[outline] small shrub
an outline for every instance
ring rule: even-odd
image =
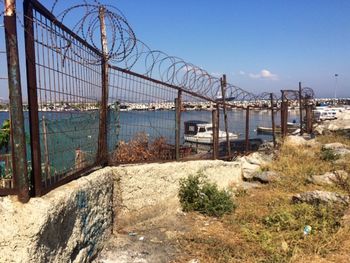
[[[322,148],[321,151],[320,156],[321,160],[326,161],[335,161],[339,159],[339,155],[335,154],[333,150],[325,148]]]
[[[233,211],[236,207],[232,199],[232,196],[230,192],[225,190],[219,190],[216,184],[211,183],[207,182],[205,177],[200,174],[195,175],[191,175],[187,178],[181,180],[180,183],[179,197],[182,208],[185,211],[197,211],[203,214],[211,216],[217,216],[219,217],[225,214]]]
[[[10,134],[10,122],[9,120],[5,120],[2,125],[1,129],[0,130],[0,150],[6,149],[5,150],[5,151],[7,154],[9,150]]]

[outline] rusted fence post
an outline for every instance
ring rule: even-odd
[[[218,119],[219,109],[217,105],[216,104],[216,108],[212,111],[212,121],[213,139],[213,160],[218,159],[219,137],[218,130],[219,132],[219,126],[218,128],[219,122],[219,117]]]
[[[306,129],[308,134],[311,134],[313,131],[313,114],[312,109],[313,111],[313,105],[306,105]]]
[[[249,150],[249,125],[250,106],[248,105],[246,109],[246,117],[245,134],[245,144],[246,152],[250,151]]]
[[[26,150],[26,146],[24,124],[23,106],[22,101],[21,82],[18,49],[17,29],[16,22],[16,4],[15,0],[5,0],[5,11],[4,20],[8,71],[9,103],[11,123],[11,138],[12,164],[14,183],[18,194],[18,198],[21,202],[25,203],[29,201],[29,187],[27,163]]]
[[[229,134],[228,127],[227,115],[226,100],[226,87],[227,83],[226,78],[226,76],[225,73],[221,79],[221,89],[223,104],[224,122],[225,128],[226,138],[227,148],[227,152],[229,158],[231,155],[231,151]]]
[[[24,30],[25,36],[26,65],[27,75],[27,89],[28,93],[29,115],[30,131],[32,166],[32,174],[31,179],[34,186],[34,191],[35,196],[40,196],[42,195],[41,160],[40,140],[39,127],[38,105],[37,88],[36,70],[35,57],[36,59],[35,50],[34,40],[33,17],[33,9],[32,5],[30,1],[26,0],[24,3],[24,25],[26,30]]]
[[[302,85],[300,81],[299,84],[299,93],[298,91],[299,97],[299,112],[300,128],[300,135],[304,134],[303,133],[303,116],[302,111],[303,107],[302,102]]]
[[[285,138],[287,134],[288,129],[287,129],[288,111],[288,100],[286,101],[285,95],[283,90],[282,89],[282,94],[281,111],[281,132],[282,138]]]
[[[108,49],[106,28],[105,21],[105,8],[100,6],[99,10],[99,14],[100,28],[101,38],[102,56],[101,60],[102,70],[102,82],[101,80],[102,86],[102,94],[100,110],[99,136],[98,151],[98,159],[101,165],[106,164],[108,155],[107,140],[107,119],[108,97],[108,90],[109,86],[108,79],[109,79],[108,74],[109,70],[108,65],[109,56],[108,58]]]
[[[178,98],[175,98],[175,112],[176,110],[175,117],[175,149],[176,161],[179,161],[180,159],[180,147],[181,121],[181,114],[182,96],[182,92],[180,89],[178,92]]]
[[[273,145],[275,149],[276,146],[276,141],[275,130],[275,126],[274,109],[274,104],[273,93],[270,93],[270,97],[271,109],[271,115],[272,129]]]

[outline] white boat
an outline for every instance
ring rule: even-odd
[[[337,119],[337,112],[327,108],[325,109],[317,109],[313,111],[314,115],[314,118],[317,122],[327,120],[332,120]]]
[[[212,124],[208,123],[208,122],[192,120],[193,121],[186,121],[185,124],[185,128],[184,137],[185,141],[193,143],[204,144],[212,144],[213,142],[213,131]],[[219,135],[218,133],[219,141],[220,142],[222,142],[227,140],[226,132],[224,131],[220,131],[219,129]],[[229,138],[229,140],[237,139],[238,135],[237,134],[228,132]]]

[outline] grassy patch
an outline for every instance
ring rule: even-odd
[[[191,175],[187,178],[180,181],[179,199],[183,210],[186,211],[197,211],[203,214],[211,216],[217,216],[219,217],[225,214],[233,211],[236,207],[232,199],[231,193],[225,190],[219,190],[216,184],[208,182],[206,178],[200,174],[195,175]]]
[[[335,143],[340,143],[344,144],[348,146],[350,146],[350,139],[348,137],[338,134],[334,133],[334,134],[326,136],[318,136],[316,140],[322,144]]]
[[[333,169],[332,163],[325,160],[320,159],[319,153],[321,150],[320,146],[311,147],[299,146],[298,147],[291,145],[286,144],[282,145],[278,155],[276,159],[266,167],[270,170],[275,171],[282,175],[283,179],[278,186],[289,192],[293,192],[300,191],[304,190],[307,183],[307,179],[312,175],[323,174]]]
[[[203,225],[198,226],[194,231],[187,235],[180,241],[186,252],[204,262],[348,262],[350,247],[350,228],[341,228],[340,223],[346,207],[339,205],[319,205],[315,206],[302,203],[294,205],[291,201],[291,196],[297,193],[315,190],[331,190],[343,192],[350,191],[350,178],[334,186],[317,186],[309,183],[307,179],[312,175],[322,174],[340,169],[350,172],[350,156],[340,160],[334,160],[331,153],[325,153],[320,145],[309,147],[286,145],[281,146],[278,157],[263,169],[274,171],[281,175],[281,180],[265,187],[247,192],[243,191],[237,195],[235,201],[238,205],[234,213],[230,213],[222,217],[217,224],[209,225],[203,231]],[[339,142],[350,145],[350,141],[342,137],[342,139],[323,136],[319,141],[323,143]],[[309,235],[304,235],[303,230],[306,225],[313,227]]]
[[[324,161],[332,161],[330,162],[338,160],[340,157],[339,155],[335,154],[333,150],[331,149],[325,148],[321,148],[320,155],[320,159]]]

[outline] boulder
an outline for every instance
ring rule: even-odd
[[[253,178],[255,174],[260,168],[260,166],[255,164],[252,164],[247,161],[244,158],[241,162],[242,176],[244,181],[251,181]]]
[[[331,143],[323,145],[323,148],[326,149],[331,150],[336,154],[340,156],[344,156],[345,155],[350,154],[350,147],[344,144],[340,143]]]
[[[274,152],[275,149],[274,148],[273,142],[264,142],[264,143],[260,145],[259,150],[261,152],[270,153]]]
[[[248,190],[256,188],[261,188],[263,185],[259,183],[253,182],[243,182],[241,186],[241,188],[245,189],[243,190]]]
[[[349,204],[349,198],[348,196],[333,192],[321,191],[310,191],[312,192],[307,192],[295,195],[292,197],[292,201],[296,203],[302,202],[314,205],[315,204],[328,204],[337,203],[347,205]]]
[[[261,183],[266,184],[277,181],[281,178],[280,177],[278,173],[271,171],[263,171],[265,172],[255,174],[253,177],[253,181],[257,181]]]
[[[337,131],[342,129],[337,125],[338,124],[333,123],[331,123],[328,127],[329,130],[332,131]]]
[[[337,180],[337,177],[335,173],[331,172],[328,172],[322,175],[314,175],[310,177],[308,181],[311,183],[318,185],[325,185],[325,184],[330,185],[334,184]],[[336,171],[336,173],[344,179],[346,179],[348,178],[348,174],[347,172],[343,170]]]
[[[291,145],[296,146],[305,145],[307,142],[303,137],[295,135],[291,136],[288,136],[285,141],[287,143]]]
[[[322,125],[318,125],[318,126],[314,128],[314,134],[319,135],[323,135],[324,133],[325,127]]]
[[[306,146],[311,147],[321,145],[314,139],[309,139],[311,138],[310,136],[306,137],[300,136],[298,135],[294,135],[296,136],[289,136],[287,137],[285,142],[290,145],[295,146]]]
[[[241,162],[241,167],[243,180],[250,181],[254,176],[261,166],[266,164],[272,160],[272,155],[268,155],[260,152],[256,152],[254,153],[243,157],[238,160]]]
[[[254,165],[258,165],[260,166],[266,164],[272,160],[272,156],[270,155],[265,154],[261,152],[255,152],[251,154],[242,158],[243,159],[244,159],[249,163]]]

